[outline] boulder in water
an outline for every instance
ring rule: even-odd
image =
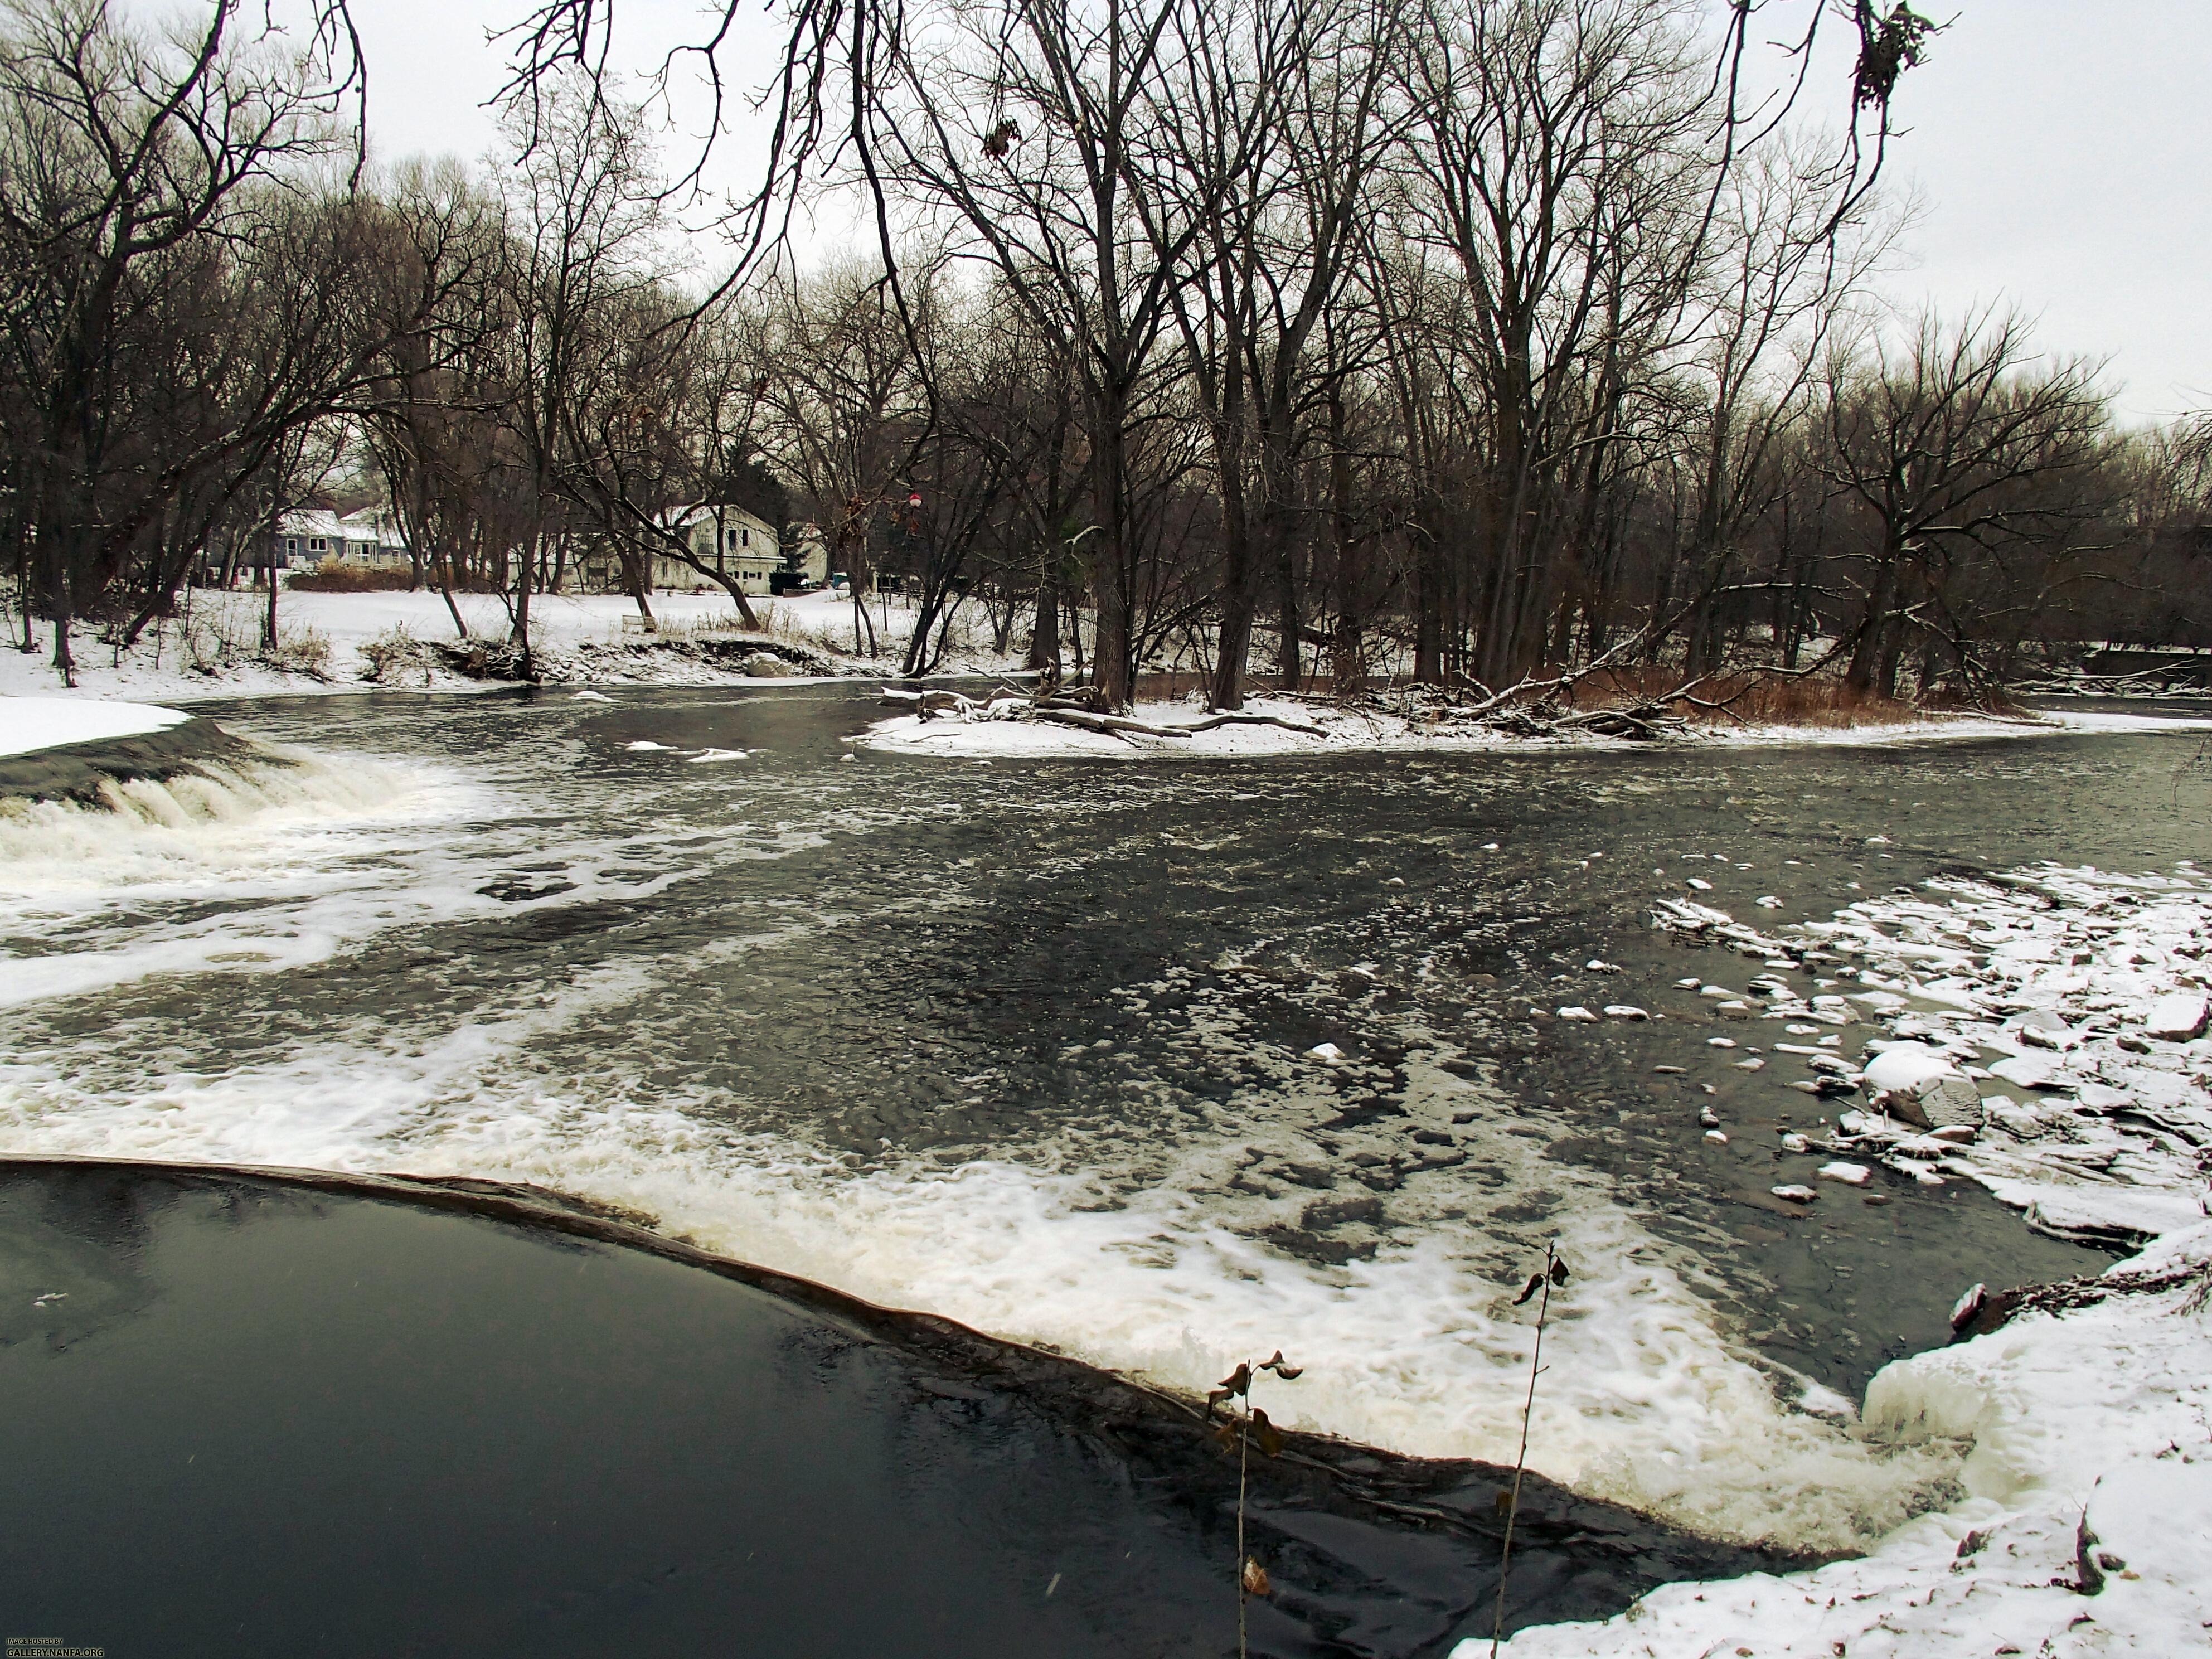
[[[1974,1084],[1934,1050],[1918,1042],[1905,1042],[1893,1044],[1875,1057],[1864,1073],[1864,1085],[1876,1105],[1890,1116],[1923,1130],[1958,1125],[1978,1126],[1983,1121],[1980,1098]]]

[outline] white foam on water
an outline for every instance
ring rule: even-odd
[[[361,759],[341,764],[300,752],[270,759],[199,763],[206,774],[102,784],[100,807],[67,802],[0,799],[0,900],[11,908],[80,894],[111,897],[121,890],[203,888],[283,872],[327,856],[331,844],[313,840],[314,832],[370,818],[408,819],[435,811],[436,781],[428,775]]]
[[[1254,1146],[1292,1147],[1296,1133],[1260,1123],[1163,1149],[1072,1135],[1024,1160],[983,1156],[951,1168],[918,1158],[860,1170],[802,1140],[755,1127],[763,1115],[742,1100],[635,1101],[617,1068],[565,1076],[543,1060],[562,1033],[665,997],[654,963],[599,969],[518,1006],[404,1031],[367,1023],[267,1064],[210,1076],[22,1060],[0,1071],[0,1136],[16,1148],[525,1180],[653,1212],[668,1232],[889,1305],[926,1310],[1197,1393],[1279,1346],[1307,1370],[1295,1384],[1269,1384],[1261,1403],[1281,1420],[1417,1454],[1513,1460],[1536,1308],[1511,1306],[1518,1277],[1555,1236],[1575,1273],[1553,1300],[1530,1444],[1532,1468],[1717,1535],[1826,1549],[1856,1547],[1926,1505],[1957,1468],[1948,1443],[1888,1448],[1796,1404],[1802,1381],[1776,1375],[1726,1335],[1686,1270],[1607,1195],[1598,1178],[1542,1161],[1537,1143],[1470,1124],[1470,1142],[1506,1170],[1505,1200],[1543,1192],[1556,1206],[1538,1227],[1452,1218],[1452,1172],[1419,1173],[1393,1202],[1425,1218],[1383,1243],[1372,1260],[1330,1267],[1289,1255],[1252,1237],[1252,1224],[1279,1211],[1224,1190]]]

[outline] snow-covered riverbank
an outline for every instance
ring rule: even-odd
[[[2008,1298],[1967,1291],[1955,1318],[1971,1340],[1892,1364],[1868,1388],[1863,1419],[1871,1433],[1896,1442],[1964,1443],[1961,1501],[1899,1528],[1867,1556],[1797,1577],[1668,1587],[1611,1622],[1526,1631],[1506,1647],[1518,1659],[1629,1655],[1898,1656],[2182,1654],[2212,1644],[2212,1243],[2205,1174],[2212,1145],[2212,1038],[2206,1036],[2212,976],[2212,881],[2186,865],[2166,877],[2047,866],[1986,881],[1943,878],[1770,935],[1692,901],[1662,903],[1658,925],[1759,960],[1739,999],[1798,1040],[1760,1045],[1802,1061],[1801,1090],[1866,1092],[1824,1138],[1789,1137],[1784,1150],[1826,1163],[1801,1202],[1839,1201],[1875,1160],[1927,1182],[1972,1179],[2054,1234],[2146,1244],[2100,1279]],[[1871,1018],[1885,1026],[1862,1070],[1848,1063],[1832,1031]]]
[[[279,650],[264,652],[264,593],[198,591],[185,613],[149,630],[129,653],[116,653],[88,630],[76,639],[78,687],[64,689],[51,663],[51,638],[42,628],[40,652],[0,651],[0,696],[174,701],[391,690],[471,691],[506,686],[498,659],[511,633],[507,611],[498,595],[456,595],[465,635],[457,629],[445,599],[434,592],[294,592],[279,595]],[[872,675],[895,670],[917,615],[903,599],[869,601],[880,655],[871,659],[856,650],[853,604],[825,592],[752,601],[761,629],[741,633],[731,599],[719,592],[655,594],[652,603],[659,631],[647,632],[634,600],[621,595],[534,595],[531,634],[542,683],[558,686],[710,685],[746,683],[745,657],[757,651],[783,658],[790,678]],[[945,673],[1003,672],[1014,665],[993,653],[979,606],[958,616]],[[494,659],[471,669],[466,653],[483,646]]]

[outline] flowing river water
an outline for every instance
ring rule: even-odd
[[[2134,732],[1859,747],[984,763],[854,752],[872,696],[839,685],[765,690],[268,701],[203,710],[301,759],[212,784],[136,785],[134,815],[48,805],[0,816],[0,1143],[12,1150],[502,1177],[632,1207],[702,1246],[1180,1387],[1203,1390],[1243,1358],[1283,1349],[1306,1370],[1267,1403],[1284,1419],[1413,1454],[1512,1461],[1532,1332],[1512,1296],[1556,1239],[1573,1275],[1553,1302],[1529,1461],[1550,1476],[1717,1537],[1808,1549],[1848,1549],[1951,1492],[1956,1449],[1870,1444],[1849,1406],[1886,1360],[1942,1342],[1958,1291],[2096,1270],[2106,1257],[2035,1234],[1976,1188],[1881,1180],[1802,1213],[1767,1195],[1785,1171],[1777,1128],[1813,1128],[1826,1107],[1705,1040],[1763,1041],[1674,981],[1723,969],[1648,925],[1653,899],[1685,894],[1776,926],[1941,873],[2057,860],[2136,871],[2212,858],[2212,794],[2197,736]],[[1663,1018],[1591,1026],[1529,1018],[1530,1006],[1639,1004]]]

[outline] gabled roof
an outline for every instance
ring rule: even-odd
[[[775,534],[775,527],[760,516],[741,507],[728,503],[700,502],[665,511],[658,516],[660,525],[666,529],[687,529],[719,516],[726,526],[733,524],[760,528],[772,535]]]

